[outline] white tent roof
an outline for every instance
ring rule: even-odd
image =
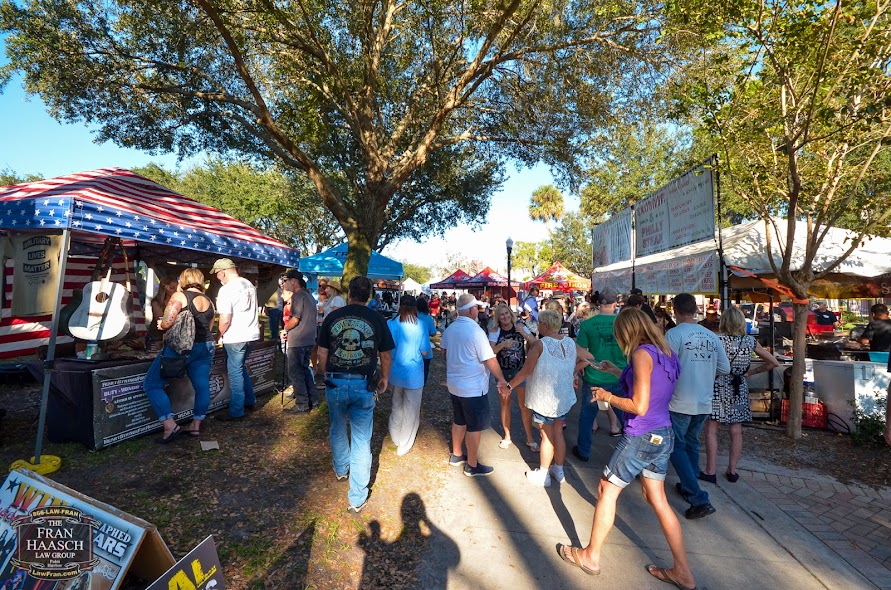
[[[422,286],[411,278],[408,278],[403,281],[402,286],[404,291],[415,292],[420,292]]]
[[[769,236],[774,259],[777,265],[781,265],[780,245],[784,246],[786,237],[786,219],[777,219],[768,227],[761,219],[722,230],[724,261],[729,266],[735,266],[759,275],[772,275],[767,245]],[[636,259],[635,270],[637,275],[658,275],[685,263],[688,270],[693,268],[695,273],[710,272],[717,267],[717,254],[718,236],[716,232],[714,241],[706,241]],[[874,277],[891,272],[891,239],[868,236],[860,246],[832,272],[839,274],[860,277]],[[852,232],[832,227],[828,232],[813,263],[814,270],[818,272],[826,268],[850,247],[850,241],[856,237]],[[623,291],[630,289],[631,261],[624,261],[596,269],[594,289],[608,285]],[[804,259],[806,237],[806,224],[800,221],[796,226],[791,270],[799,269]],[[655,293],[679,292],[662,285],[640,285],[644,292]]]

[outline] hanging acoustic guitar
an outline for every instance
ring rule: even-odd
[[[76,304],[70,312],[65,331],[74,338],[90,341],[110,341],[123,338],[130,333],[132,324],[130,309],[132,305],[128,260],[120,238],[107,238],[91,280],[84,288],[79,301],[73,300],[66,307]],[[123,253],[126,281],[126,285],[111,282],[113,251],[116,245]],[[63,312],[63,318],[69,314]]]

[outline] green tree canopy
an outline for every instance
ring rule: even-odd
[[[425,266],[411,263],[403,262],[403,267],[406,278],[410,277],[420,284],[424,284],[428,282],[432,275],[432,272],[430,268]]]
[[[98,125],[97,140],[154,152],[177,151],[182,157],[202,151],[278,163],[308,178],[347,236],[351,250],[344,269],[347,276],[365,272],[371,250],[397,238],[417,238],[452,225],[479,221],[508,159],[527,164],[543,161],[569,175],[583,153],[584,139],[615,108],[645,101],[669,44],[659,42],[658,3],[623,0],[548,3],[513,0],[495,4],[484,2],[276,2],[272,0],[117,0],[110,2],[39,0],[1,0],[0,29],[5,35],[8,63],[0,72],[0,83],[22,71],[28,93],[39,94],[57,120]]]

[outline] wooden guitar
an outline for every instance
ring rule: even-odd
[[[126,337],[130,331],[132,323],[130,311],[131,305],[131,295],[128,260],[122,244],[119,238],[107,238],[90,283],[85,285],[79,303],[71,313],[67,326],[67,333],[76,338],[89,341],[110,341]],[[116,245],[123,251],[125,266],[126,286],[111,281],[113,251]]]

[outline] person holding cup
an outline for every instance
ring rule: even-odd
[[[619,313],[614,324],[616,339],[630,361],[623,371],[608,361],[601,362],[601,369],[619,377],[624,397],[619,397],[602,387],[591,387],[592,396],[598,403],[605,402],[625,412],[628,417],[623,434],[602,474],[589,544],[584,549],[560,544],[557,549],[563,560],[590,575],[598,575],[601,569],[601,551],[614,522],[617,500],[623,489],[640,474],[644,497],[654,510],[672,553],[674,563],[670,569],[647,564],[646,571],[656,578],[680,588],[696,588],[696,583],[688,562],[681,526],[665,495],[664,482],[674,441],[669,406],[680,371],[678,358],[668,345],[660,330],[641,309],[628,308]]]
[[[541,434],[540,457],[540,468],[526,472],[527,479],[534,484],[546,487],[550,486],[552,477],[561,483],[565,480],[563,465],[566,453],[566,448],[562,425],[568,412],[576,402],[575,383],[575,374],[584,365],[594,361],[593,356],[586,350],[580,347],[570,338],[559,333],[564,319],[559,312],[547,309],[539,313],[539,328],[540,338],[530,346],[525,364],[512,379],[507,380],[506,391],[501,391],[503,397],[528,379],[526,395],[526,405],[532,412],[533,421],[538,425]]]

